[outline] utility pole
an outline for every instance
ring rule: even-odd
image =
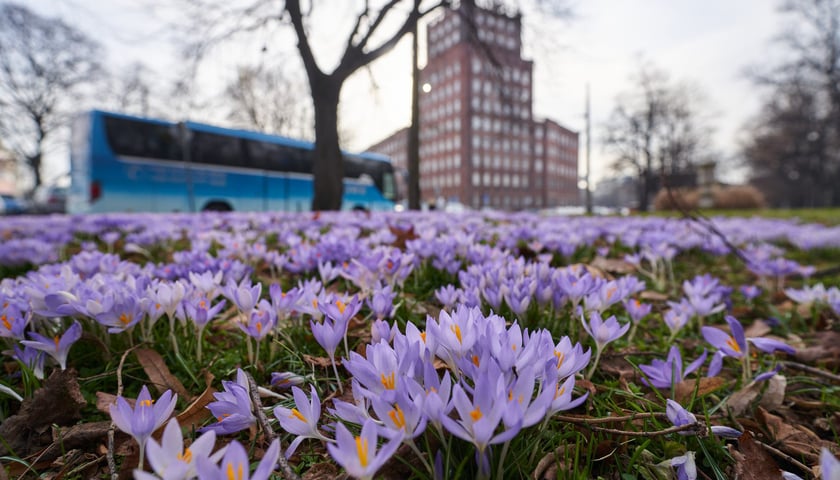
[[[420,210],[419,159],[419,134],[420,130],[419,115],[419,108],[420,72],[418,64],[419,60],[418,22],[415,21],[412,32],[412,76],[411,89],[411,122],[408,132],[407,160],[408,176],[408,209],[415,210]],[[419,13],[419,0],[415,0],[414,6],[415,14]]]
[[[585,163],[586,169],[585,178],[586,190],[585,194],[586,208],[586,214],[591,215],[593,211],[591,180],[591,122],[590,99],[590,88],[587,82],[586,89],[586,104],[585,108],[586,134],[586,152]]]

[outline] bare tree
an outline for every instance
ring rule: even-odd
[[[778,41],[789,54],[787,60],[769,70],[752,73],[756,84],[767,89],[765,104],[757,117],[750,122],[743,150],[745,160],[752,172],[753,178],[773,204],[783,206],[815,206],[840,205],[840,193],[836,190],[840,179],[840,0],[787,0],[781,4],[781,11],[788,15],[789,23]]]
[[[119,74],[114,76],[109,87],[113,98],[112,105],[121,112],[145,116],[155,115],[152,105],[152,96],[153,84],[150,71],[143,63],[135,62]]]
[[[228,85],[225,90],[226,101],[230,104],[228,118],[240,126],[265,132],[307,139],[314,139],[312,107],[304,100],[309,94],[305,85],[296,84],[289,75],[277,68],[262,66],[241,66],[237,69],[236,76]]]
[[[691,170],[692,166],[709,154],[710,129],[705,126],[699,108],[698,95],[687,86],[672,84],[666,73],[647,64],[642,64],[638,73],[634,76],[632,89],[621,93],[617,98],[611,116],[604,126],[603,145],[615,156],[611,166],[617,171],[631,171],[637,178],[637,192],[638,208],[643,211],[648,210],[650,198],[658,179],[671,178]]]
[[[82,88],[96,79],[101,71],[98,61],[101,55],[99,45],[82,33],[57,19],[43,17],[20,5],[5,3],[0,5],[0,135],[19,159],[31,169],[34,179],[33,190],[42,183],[41,165],[46,143],[54,132],[63,126],[82,93]]]

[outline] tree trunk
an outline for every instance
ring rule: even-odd
[[[646,168],[640,176],[640,180],[638,190],[638,207],[639,211],[643,212],[647,212],[649,209],[650,176],[649,172]]]
[[[340,210],[342,205],[344,168],[340,147],[338,132],[338,106],[341,84],[334,82],[326,76],[318,87],[312,89],[315,121],[315,142],[313,163],[314,185],[314,193],[312,204],[312,211],[335,210]]]
[[[32,171],[34,178],[34,184],[32,188],[33,193],[42,183],[41,168],[42,158],[42,154],[39,148],[37,153],[26,158],[28,165]]]

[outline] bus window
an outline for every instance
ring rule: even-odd
[[[191,161],[198,163],[205,163],[217,165],[246,167],[245,159],[242,153],[240,139],[230,136],[225,136],[201,132],[194,132],[193,139],[193,155]]]
[[[248,163],[252,168],[256,168],[278,172],[311,173],[312,169],[311,164],[311,152],[276,143],[255,141],[247,141],[246,146],[248,153]]]
[[[158,124],[114,117],[104,116],[104,122],[107,140],[111,148],[116,155],[169,160],[181,160],[181,146],[176,126]]]
[[[395,200],[396,198],[395,180],[393,172],[385,171],[382,176],[382,193],[383,197],[389,200]]]

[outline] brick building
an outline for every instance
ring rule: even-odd
[[[427,31],[428,63],[421,72],[420,115],[420,184],[422,199],[428,203],[440,198],[478,208],[486,206],[508,210],[539,208],[579,204],[577,182],[578,134],[551,120],[535,120],[532,112],[533,62],[521,57],[521,16],[511,17],[498,12],[477,8],[469,14],[463,5],[460,11],[450,10],[429,25]],[[405,169],[407,154],[407,128],[403,128],[368,149],[391,157],[397,169]]]

